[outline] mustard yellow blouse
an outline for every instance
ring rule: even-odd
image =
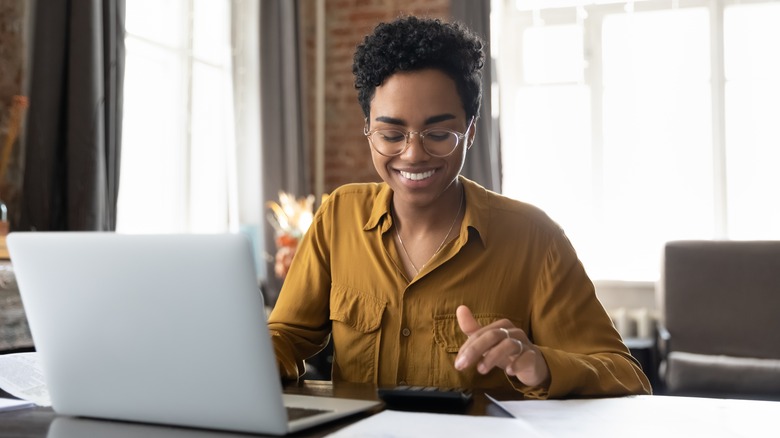
[[[317,211],[312,226],[302,240],[268,322],[283,378],[298,378],[303,371],[303,360],[323,348],[331,333],[334,346],[333,380],[393,385],[400,384],[479,388],[514,387],[530,398],[650,394],[650,383],[627,349],[596,296],[593,285],[561,228],[538,208],[491,192],[461,176],[465,191],[465,215],[458,237],[443,247],[413,280],[405,276],[391,230],[392,220],[389,209],[393,193],[386,184],[350,184],[335,190]],[[458,372],[453,365],[457,351],[466,338],[458,326],[454,311],[461,304],[467,305],[483,325],[505,317],[524,330],[542,352],[551,372],[550,387],[529,388],[497,368],[483,376],[472,369]]]

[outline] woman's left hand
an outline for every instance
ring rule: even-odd
[[[487,374],[492,368],[497,367],[505,371],[507,375],[515,376],[524,384],[532,387],[545,386],[549,384],[550,374],[549,368],[543,356],[539,350],[528,338],[523,330],[515,327],[509,320],[505,319],[500,320],[483,327],[479,325],[468,307],[461,305],[456,312],[457,318],[461,329],[468,337],[467,341],[462,345],[454,364],[456,369],[462,370],[475,365],[479,374]]]

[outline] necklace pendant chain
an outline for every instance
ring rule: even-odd
[[[429,259],[428,261],[437,255],[445,244],[455,225],[462,209],[464,196],[461,192],[459,207],[447,232],[437,249]],[[396,219],[393,215],[396,235],[403,251],[415,272],[415,277],[424,268],[427,262],[418,269],[411,258],[405,246],[400,234]],[[391,215],[393,214],[391,208]]]

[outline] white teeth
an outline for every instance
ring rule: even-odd
[[[422,180],[431,177],[435,172],[435,170],[431,170],[426,172],[420,173],[409,173],[411,172],[400,171],[400,173],[403,177],[411,180],[416,181]]]

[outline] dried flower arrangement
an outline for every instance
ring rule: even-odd
[[[271,210],[268,215],[269,222],[275,230],[277,251],[274,259],[275,263],[274,268],[275,274],[278,278],[285,279],[299,242],[312,223],[314,211],[314,195],[296,199],[294,195],[284,192],[279,192],[279,202],[270,201],[266,204]]]

